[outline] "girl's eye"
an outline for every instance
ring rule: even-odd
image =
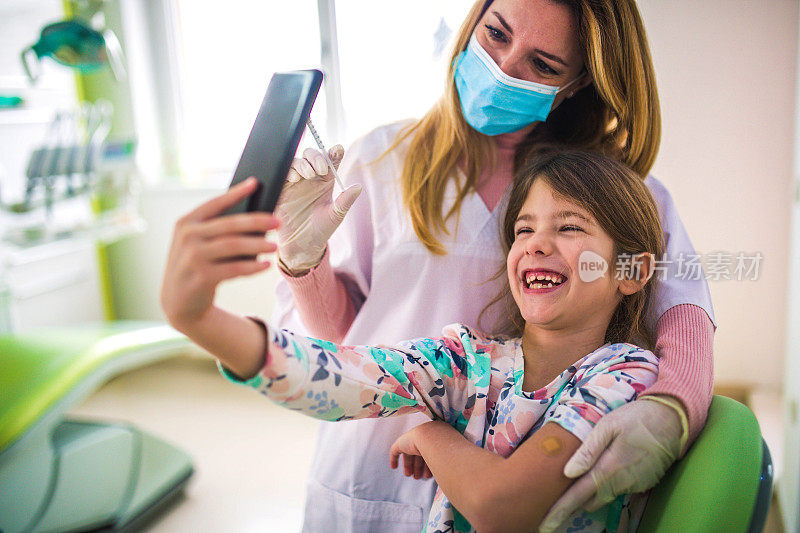
[[[557,75],[558,73],[545,62],[539,58],[534,58],[533,62],[536,68],[543,73],[550,75]]]
[[[533,231],[529,228],[525,227],[520,227],[522,228],[518,228],[515,232],[515,235],[518,236],[523,233],[529,233]]]
[[[561,227],[561,231],[577,231],[582,232],[583,230],[581,227],[573,225],[569,225]]]
[[[504,33],[500,30],[488,24],[485,24],[486,29],[488,34],[490,38],[496,41],[507,42]]]

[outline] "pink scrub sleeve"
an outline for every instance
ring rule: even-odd
[[[674,397],[682,403],[688,416],[689,426],[688,443],[694,442],[704,426],[712,396],[713,380],[713,346],[714,326],[705,310],[692,304],[681,304],[668,309],[657,322],[655,352],[660,361],[658,379],[654,385],[647,389],[643,395],[666,395]]]
[[[286,281],[293,295],[296,309],[311,335],[321,339],[329,340],[336,343],[341,343],[344,336],[349,329],[355,317],[355,306],[343,283],[335,274],[330,263],[329,254],[327,248],[320,264],[305,275],[300,277],[292,277],[281,270],[281,274]]]

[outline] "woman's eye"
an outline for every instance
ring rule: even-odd
[[[557,75],[558,73],[545,62],[539,58],[535,58],[533,62],[536,68],[543,73],[551,75]]]
[[[504,33],[500,30],[488,24],[485,25],[488,34],[491,39],[498,41],[504,42],[506,41]]]
[[[583,230],[581,227],[572,225],[566,225],[568,226],[563,226],[560,231],[577,231],[582,232]]]

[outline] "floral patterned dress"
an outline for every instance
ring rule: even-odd
[[[241,380],[220,365],[220,370],[230,380],[253,388],[280,405],[326,421],[397,416],[417,411],[449,423],[474,444],[506,457],[529,435],[548,422],[557,423],[583,441],[600,418],[615,408],[633,400],[657,379],[658,361],[654,353],[630,344],[606,344],[577,361],[545,387],[533,392],[522,391],[524,364],[520,338],[506,339],[486,337],[461,324],[448,325],[440,338],[423,338],[404,342],[394,346],[338,346],[332,343],[266,327],[260,320],[254,318],[267,332],[267,364],[256,376],[248,380]],[[634,531],[641,513],[641,499],[624,496],[595,512],[577,511],[562,525],[561,532]],[[438,489],[424,532],[468,532],[474,529]]]

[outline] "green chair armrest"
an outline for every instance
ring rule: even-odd
[[[688,531],[719,532],[746,531],[754,511],[760,484],[763,450],[760,429],[755,415],[743,404],[722,396],[713,396],[705,428],[683,459],[675,463],[658,485],[651,490],[639,531],[651,533],[675,533]]]

